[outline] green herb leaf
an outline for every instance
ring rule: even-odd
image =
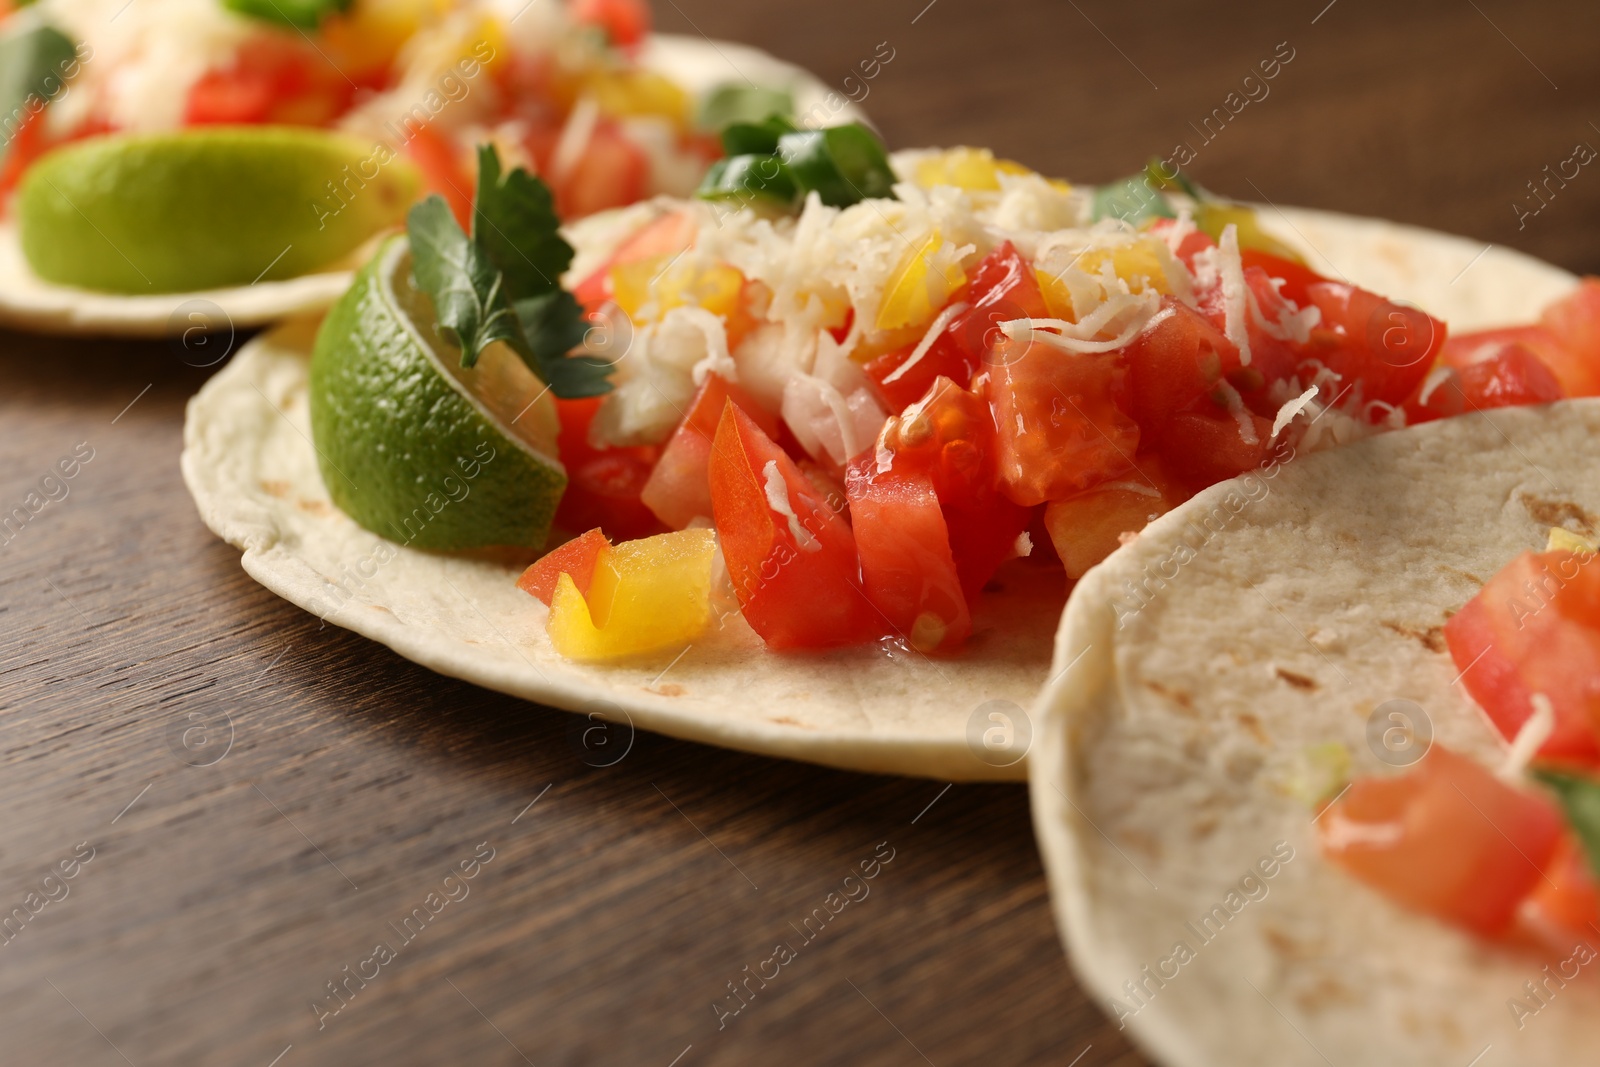
[[[6,147],[25,117],[24,112],[35,111],[61,92],[66,80],[65,72],[77,62],[75,42],[49,25],[38,25],[0,38],[0,110],[0,132]]]
[[[1176,214],[1156,184],[1146,172],[1142,171],[1130,177],[1098,187],[1095,192],[1093,202],[1093,217],[1096,221],[1107,218],[1118,218],[1136,227],[1153,218],[1175,218]]]
[[[222,6],[235,13],[288,27],[306,30],[316,30],[327,15],[346,11],[353,0],[222,0]]]
[[[410,210],[408,224],[416,285],[433,299],[438,324],[461,349],[463,366],[472,366],[487,345],[504,340],[559,398],[598,396],[610,390],[611,362],[591,357],[568,358],[568,353],[583,342],[587,329],[583,308],[558,283],[574,255],[571,247],[561,236],[548,187],[519,167],[505,175],[492,145],[479,150],[479,182],[473,210],[473,234],[464,232],[441,197],[431,196]]]
[[[413,264],[413,272],[418,288],[431,295],[439,325],[461,349],[463,366],[473,366],[484,348],[496,340],[521,344],[521,326],[505,294],[502,276],[476,242],[468,238],[441,197],[434,194],[412,208],[407,217]]]
[[[1556,794],[1565,814],[1568,823],[1580,841],[1594,873],[1600,879],[1600,780],[1538,767],[1531,772],[1532,777],[1550,787]]]
[[[722,139],[728,158],[712,166],[695,195],[703,199],[749,203],[756,198],[792,208],[802,203],[807,194],[815,191],[824,204],[843,208],[867,199],[892,197],[895,177],[882,143],[869,128],[855,122],[820,130],[797,130],[789,120],[775,115],[758,124],[734,124],[723,131]]]
[[[531,365],[557,396],[570,399],[603,395],[613,387],[607,379],[614,368],[611,362],[591,356],[567,356],[569,352],[584,341],[588,328],[582,308],[570,293],[559,289],[549,293],[517,301],[514,307],[523,329],[524,358],[533,357]]]
[[[504,176],[495,146],[488,144],[479,146],[479,177],[473,212],[473,240],[502,274],[507,295],[512,302],[557,291],[560,278],[570,264],[575,251],[559,234],[559,221],[548,186],[519,167]]]
[[[699,109],[696,124],[701,129],[719,133],[729,126],[738,123],[755,124],[772,115],[791,117],[794,111],[793,96],[787,91],[760,86],[731,83],[718,86],[707,94]]]

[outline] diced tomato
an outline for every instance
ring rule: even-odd
[[[348,109],[356,88],[325,59],[294,41],[263,38],[241,49],[228,66],[208,71],[193,84],[185,104],[184,125],[277,123],[301,125],[325,125]]]
[[[1552,352],[1530,345],[1550,367],[1562,385],[1566,396],[1600,396],[1600,278],[1585,277],[1574,292],[1546,308],[1541,317],[1541,324],[1557,341]]]
[[[639,497],[659,456],[659,449],[650,447],[594,449],[588,442],[589,426],[599,406],[600,397],[577,400],[556,400],[560,418],[559,453],[568,473],[568,484],[557,510],[556,523],[569,531],[600,527],[615,543],[660,533],[662,525]]]
[[[1136,468],[1115,483],[1103,484],[1076,495],[1052,502],[1044,509],[1044,522],[1050,542],[1064,566],[1069,579],[1076,580],[1118,548],[1123,534],[1139,532],[1152,520],[1176,506],[1187,495],[1169,481],[1157,456],[1145,456],[1138,459]]]
[[[738,406],[726,405],[714,438],[709,467],[713,514],[726,564],[746,621],[774,649],[816,648],[855,644],[878,637],[888,629],[862,590],[859,560],[850,526],[833,510],[800,468]],[[787,515],[772,505],[774,495],[787,507]]]
[[[411,128],[411,137],[405,146],[406,152],[419,169],[426,189],[443,197],[460,225],[470,232],[473,200],[476,181],[457,145],[448,137],[429,126]]]
[[[1556,927],[1566,934],[1578,934],[1587,937],[1600,922],[1600,892],[1592,865],[1580,841],[1573,834],[1566,834],[1562,839],[1544,872],[1544,877],[1536,884],[1530,902],[1534,921]]]
[[[614,267],[653,258],[674,256],[691,246],[696,235],[697,225],[691,213],[686,211],[675,211],[658,217],[621,242],[612,254],[574,288],[574,297],[590,312],[596,311],[611,295],[610,273]]]
[[[1600,763],[1600,676],[1594,669],[1600,662],[1600,568],[1593,553],[1554,552],[1520,554],[1444,625],[1449,652],[1462,674],[1461,682],[1508,741],[1514,738],[1533,711],[1532,696],[1540,693],[1549,700],[1555,715],[1554,731],[1539,752],[1545,757]]]
[[[1342,282],[1322,281],[1307,285],[1308,300],[1322,312],[1321,325],[1313,331],[1306,355],[1318,359],[1348,384],[1360,380],[1362,399],[1399,406],[1410,396],[1433,365],[1434,357],[1445,342],[1446,326],[1422,312]]]
[[[1206,410],[1186,412],[1171,416],[1156,445],[1166,469],[1177,483],[1191,494],[1216,483],[1257,468],[1268,462],[1272,421],[1250,413],[1230,414],[1205,400]],[[1240,423],[1241,418],[1248,423],[1249,429]]]
[[[1301,307],[1310,307],[1309,286],[1327,280],[1307,267],[1284,258],[1257,249],[1245,248],[1240,250],[1242,263],[1247,272],[1252,268],[1260,268],[1269,278],[1281,279],[1284,283],[1279,290],[1282,296]]]
[[[1192,271],[1194,266],[1194,257],[1204,250],[1216,247],[1216,242],[1207,234],[1197,229],[1191,229],[1180,243],[1175,251],[1177,258]],[[1160,218],[1153,221],[1149,227],[1150,232],[1161,235],[1166,239],[1166,231],[1176,224],[1176,220]]]
[[[1141,430],[1128,413],[1127,368],[1116,354],[1066,353],[1044,342],[1005,339],[996,349],[990,392],[998,441],[998,478],[1006,497],[1025,507],[1070,495],[1130,470]]]
[[[935,380],[925,396],[886,426],[872,455],[888,455],[894,470],[928,478],[940,503],[966,602],[973,603],[1000,564],[1014,554],[1018,536],[1028,528],[1031,511],[1007,499],[997,490],[996,433],[987,398],[942,377]]]
[[[1474,761],[1435,744],[1413,770],[1399,776],[1357,779],[1342,796],[1320,814],[1316,823],[1322,850],[1330,860],[1400,904],[1487,936],[1502,932],[1538,881],[1562,834],[1562,817],[1552,802],[1543,795],[1510,787]]]
[[[1495,346],[1489,353],[1471,362],[1451,364],[1457,372],[1465,404],[1470,408],[1481,409],[1552,402],[1563,397],[1563,391],[1554,374],[1535,354],[1520,344],[1508,343]],[[1445,358],[1449,362],[1451,353],[1445,352]]]
[[[724,407],[730,401],[747,414],[770,438],[778,434],[777,420],[757,404],[743,389],[715,374],[709,375],[697,394],[685,418],[669,440],[641,493],[641,500],[664,524],[673,529],[683,529],[696,517],[710,518],[712,511],[708,467],[712,443]]]
[[[0,163],[0,197],[8,194],[17,186],[23,173],[51,146],[47,141],[44,122],[44,107],[38,111],[28,114],[21,120],[9,143],[0,147],[4,154],[3,163]]]
[[[651,13],[647,4],[641,0],[572,0],[569,11],[575,21],[599,27],[605,31],[610,42],[620,47],[628,47],[639,43],[648,35],[651,24]]]
[[[1239,351],[1206,316],[1171,296],[1163,297],[1161,308],[1123,353],[1129,369],[1130,410],[1141,426],[1156,431],[1174,414],[1215,390],[1220,382],[1240,369]]]
[[[549,606],[559,577],[563,573],[569,575],[580,594],[587,595],[596,563],[602,552],[610,547],[603,530],[592,529],[554,549],[526,569],[517,581],[516,586]]]
[[[1402,406],[1406,419],[1406,425],[1410,426],[1463,414],[1468,408],[1460,374],[1453,368],[1442,362],[1437,362]]]
[[[845,483],[865,592],[892,628],[920,652],[959,648],[971,631],[971,618],[951,550],[949,534],[930,476],[891,468],[880,470],[876,457],[869,450],[850,464]]]
[[[966,388],[996,344],[1004,339],[998,324],[1015,319],[1048,317],[1047,307],[1030,263],[1007,240],[979,262],[966,286],[951,299],[970,303],[968,309],[953,317],[919,361],[906,367],[917,343],[880,355],[865,365],[867,374],[875,383],[888,411],[897,413],[926,394],[936,377],[943,376]]]
[[[558,214],[564,219],[576,219],[605,209],[629,205],[642,198],[647,188],[649,176],[649,161],[642,149],[625,137],[616,122],[603,118],[598,121],[582,154],[567,172],[558,177],[552,176],[552,183]]]

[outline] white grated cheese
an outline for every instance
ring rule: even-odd
[[[966,302],[958,301],[948,306],[933,320],[909,358],[892,373],[883,379],[883,384],[890,384],[898,380],[903,376],[924,357],[938,337],[949,325],[954,318],[970,306]]]
[[[1282,431],[1287,428],[1299,413],[1309,407],[1314,407],[1314,401],[1320,391],[1314,386],[1307,389],[1297,397],[1283,404],[1276,414],[1268,443],[1275,442]]]
[[[1496,774],[1504,780],[1515,782],[1523,775],[1527,767],[1552,734],[1555,726],[1555,713],[1550,699],[1544,693],[1533,693],[1529,699],[1534,710],[1518,731],[1507,752],[1503,764]]]
[[[790,501],[786,484],[775,460],[769,460],[763,468],[765,498],[772,510],[786,519],[792,536],[801,550],[808,552],[820,552],[821,544],[801,523]]]
[[[1218,247],[1216,261],[1220,276],[1224,313],[1224,334],[1239,349],[1241,365],[1248,366],[1252,360],[1246,320],[1248,287],[1244,279],[1236,226],[1230,222],[1224,229]]]

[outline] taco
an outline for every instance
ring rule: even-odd
[[[1215,486],[1154,523],[1079,583],[1057,636],[1056,678],[1036,704],[1038,745],[1029,756],[1033,813],[1063,938],[1086,989],[1157,1061],[1177,1067],[1396,1063],[1432,1065],[1567,1063],[1587,1039],[1600,999],[1597,893],[1600,588],[1593,541],[1600,520],[1600,400],[1467,413],[1295,461]]]
[[[439,192],[460,213],[471,205],[474,145],[487,139],[546,178],[563,216],[573,218],[662,194],[687,194],[718,154],[714,132],[729,121],[775,111],[857,117],[852,103],[797,69],[749,47],[650,33],[648,7],[633,0],[589,0],[533,5],[502,0],[181,0],[149,6],[99,0],[45,0],[13,10],[0,24],[0,67],[9,95],[0,94],[0,199],[0,323],[51,332],[159,335],[199,328],[244,328],[328,307],[347,287],[377,235],[402,223],[407,209],[423,192]]]
[[[1443,413],[1445,399],[1514,403],[1496,357],[1472,377],[1438,364],[1445,324],[1401,299],[1470,328],[1511,322],[1572,288],[1572,277],[1521,256],[1386,223],[1297,211],[1266,215],[1148,176],[1106,189],[1072,187],[975,148],[884,154],[862,127],[804,131],[767,121],[728,129],[726,155],[691,201],[659,200],[569,227],[575,258],[547,232],[523,234],[539,273],[486,239],[413,215],[409,238],[389,242],[319,328],[276,333],[248,347],[191,404],[184,474],[207,524],[245,552],[246,570],[283,596],[431,667],[529,698],[581,710],[602,702],[643,726],[690,738],[859,769],[955,778],[1021,778],[1027,706],[1049,675],[1049,645],[1068,586],[1131,532],[1209,483],[1271,462],[1283,446],[1309,451]],[[537,189],[485,154],[494,211],[522,221],[540,216]],[[463,302],[437,275],[440,247],[479,264],[476,302]]]

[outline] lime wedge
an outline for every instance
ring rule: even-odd
[[[523,361],[502,342],[487,347],[472,368],[460,367],[460,349],[439,334],[431,299],[412,285],[408,240],[398,235],[386,241],[321,324],[310,365],[309,398],[313,434],[323,480],[335,504],[360,525],[395,542],[424,549],[457,550],[491,546],[542,547],[567,479],[556,450],[558,424],[553,396]]]
[[[17,194],[16,213],[23,252],[33,271],[46,280],[76,287],[129,294],[192,291],[298,276],[329,265],[384,228],[400,222],[421,187],[414,166],[389,148],[325,130],[278,126],[218,127],[149,134],[114,134],[72,143],[45,155],[26,172]]]

